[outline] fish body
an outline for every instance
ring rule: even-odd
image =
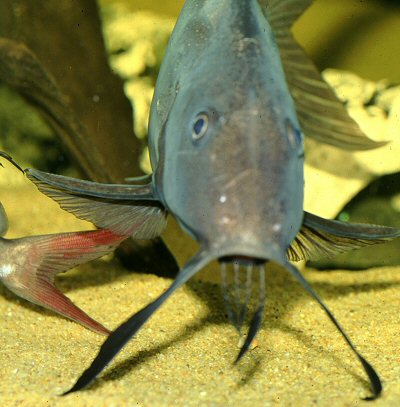
[[[90,221],[108,233],[112,248],[116,242],[114,236],[148,239],[159,236],[165,227],[166,213],[172,213],[184,230],[200,243],[200,250],[182,268],[171,286],[155,300],[124,322],[107,338],[92,364],[66,394],[83,388],[95,378],[173,292],[211,261],[218,259],[224,272],[226,263],[232,263],[234,270],[238,271],[237,263],[245,262],[247,267],[260,269],[260,300],[251,320],[248,334],[236,361],[247,351],[261,324],[265,297],[263,264],[271,260],[286,269],[322,307],[357,356],[370,380],[373,398],[378,396],[382,388],[379,378],[370,364],[361,356],[329,310],[290,261],[330,256],[344,251],[400,237],[400,230],[382,226],[351,224],[324,219],[303,211],[303,162],[302,129],[305,134],[341,148],[364,149],[376,147],[375,143],[366,138],[291,36],[290,26],[312,1],[308,0],[272,0],[267,2],[252,0],[187,0],[171,37],[156,86],[149,123],[149,146],[153,172],[151,179],[130,180],[131,185],[95,183],[29,169],[24,172],[41,192],[58,202],[61,207],[80,218]],[[58,258],[65,270],[69,265],[65,258]]]

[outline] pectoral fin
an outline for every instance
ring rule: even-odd
[[[384,145],[386,142],[376,142],[368,138],[361,130],[358,125],[348,114],[344,106],[327,83],[322,78],[318,70],[300,46],[296,43],[290,30],[292,24],[311,3],[310,0],[303,1],[299,0],[271,1],[264,9],[266,17],[272,27],[279,50],[289,88],[295,103],[296,110],[301,127],[305,135],[324,143],[348,150],[363,150],[372,149]]]
[[[61,208],[73,214],[77,217],[94,223],[97,227],[110,230],[117,234],[131,236],[137,239],[151,239],[160,235],[166,225],[166,212],[159,202],[154,200],[150,185],[123,185],[103,184],[66,177],[28,169],[26,173],[28,178],[34,183],[41,192],[56,201]]]
[[[400,229],[382,226],[363,224],[356,224],[324,219],[312,214],[305,212],[302,228],[289,248],[287,254],[289,260],[294,261],[331,257],[344,252],[365,246],[382,243],[400,237]]]
[[[150,201],[157,200],[154,196],[151,184],[138,185],[118,184],[107,184],[84,180],[48,173],[33,169],[26,169],[25,172],[27,176],[40,190],[48,188],[49,191],[52,188],[62,190],[66,193],[77,194],[88,198],[92,197],[123,201],[144,200]]]
[[[260,4],[267,3],[264,7],[266,9],[268,16],[268,20],[273,28],[276,29],[280,28],[285,29],[290,28],[293,24],[305,11],[308,7],[312,4],[313,0],[259,0]]]

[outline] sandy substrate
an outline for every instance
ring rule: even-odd
[[[218,266],[214,265],[179,290],[124,349],[94,384],[84,391],[64,397],[58,395],[70,387],[95,356],[104,338],[76,324],[17,298],[4,287],[0,287],[1,342],[0,355],[0,404],[4,406],[178,406],[221,405],[259,406],[280,405],[356,406],[365,404],[360,398],[369,393],[365,376],[358,362],[323,312],[285,271],[274,269],[267,272],[267,303],[264,324],[258,336],[258,346],[248,354],[238,366],[232,366],[238,351],[236,333],[226,320],[220,292]],[[308,280],[327,303],[362,353],[380,373],[385,389],[382,397],[373,405],[394,406],[400,402],[400,356],[399,343],[400,269],[387,267],[359,272],[341,270],[330,272],[304,271]],[[58,286],[83,309],[110,328],[114,328],[161,293],[170,284],[170,280],[156,276],[127,272],[110,256],[82,266],[58,278]],[[90,226],[61,211],[57,206],[34,189],[17,171],[6,165],[0,172],[0,199],[9,215],[10,223],[9,237],[83,229]],[[164,238],[181,263],[197,250],[195,244],[178,229],[174,222],[170,223]]]

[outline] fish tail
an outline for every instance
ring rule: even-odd
[[[95,230],[82,232],[65,233],[49,235],[35,236],[6,241],[9,252],[9,256],[4,256],[5,260],[0,266],[2,273],[1,278],[4,284],[17,295],[31,302],[56,312],[61,315],[75,321],[96,332],[103,334],[109,334],[108,329],[90,317],[63,294],[54,284],[55,275],[68,270],[78,265],[102,256],[108,253],[117,247],[119,243],[127,237],[118,235],[108,230]],[[13,251],[19,259],[13,259]]]

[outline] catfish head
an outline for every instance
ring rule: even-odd
[[[163,127],[157,154],[153,154],[152,161],[155,165],[155,186],[162,202],[190,235],[219,256],[241,256],[282,262],[286,255],[286,251],[300,229],[303,216],[303,154],[302,139],[293,101],[286,83],[279,55],[271,31],[256,1],[231,1],[230,15],[217,19],[221,4],[217,6],[212,19],[207,20],[208,32],[212,32],[212,39],[197,52],[190,61],[190,69],[173,84],[176,93]],[[156,106],[163,97],[157,91],[153,102]],[[233,39],[227,40],[224,32],[235,32]],[[206,22],[203,9],[198,18]],[[211,57],[218,54],[222,64]],[[163,82],[163,70],[158,81]],[[213,23],[219,28],[213,30]]]

